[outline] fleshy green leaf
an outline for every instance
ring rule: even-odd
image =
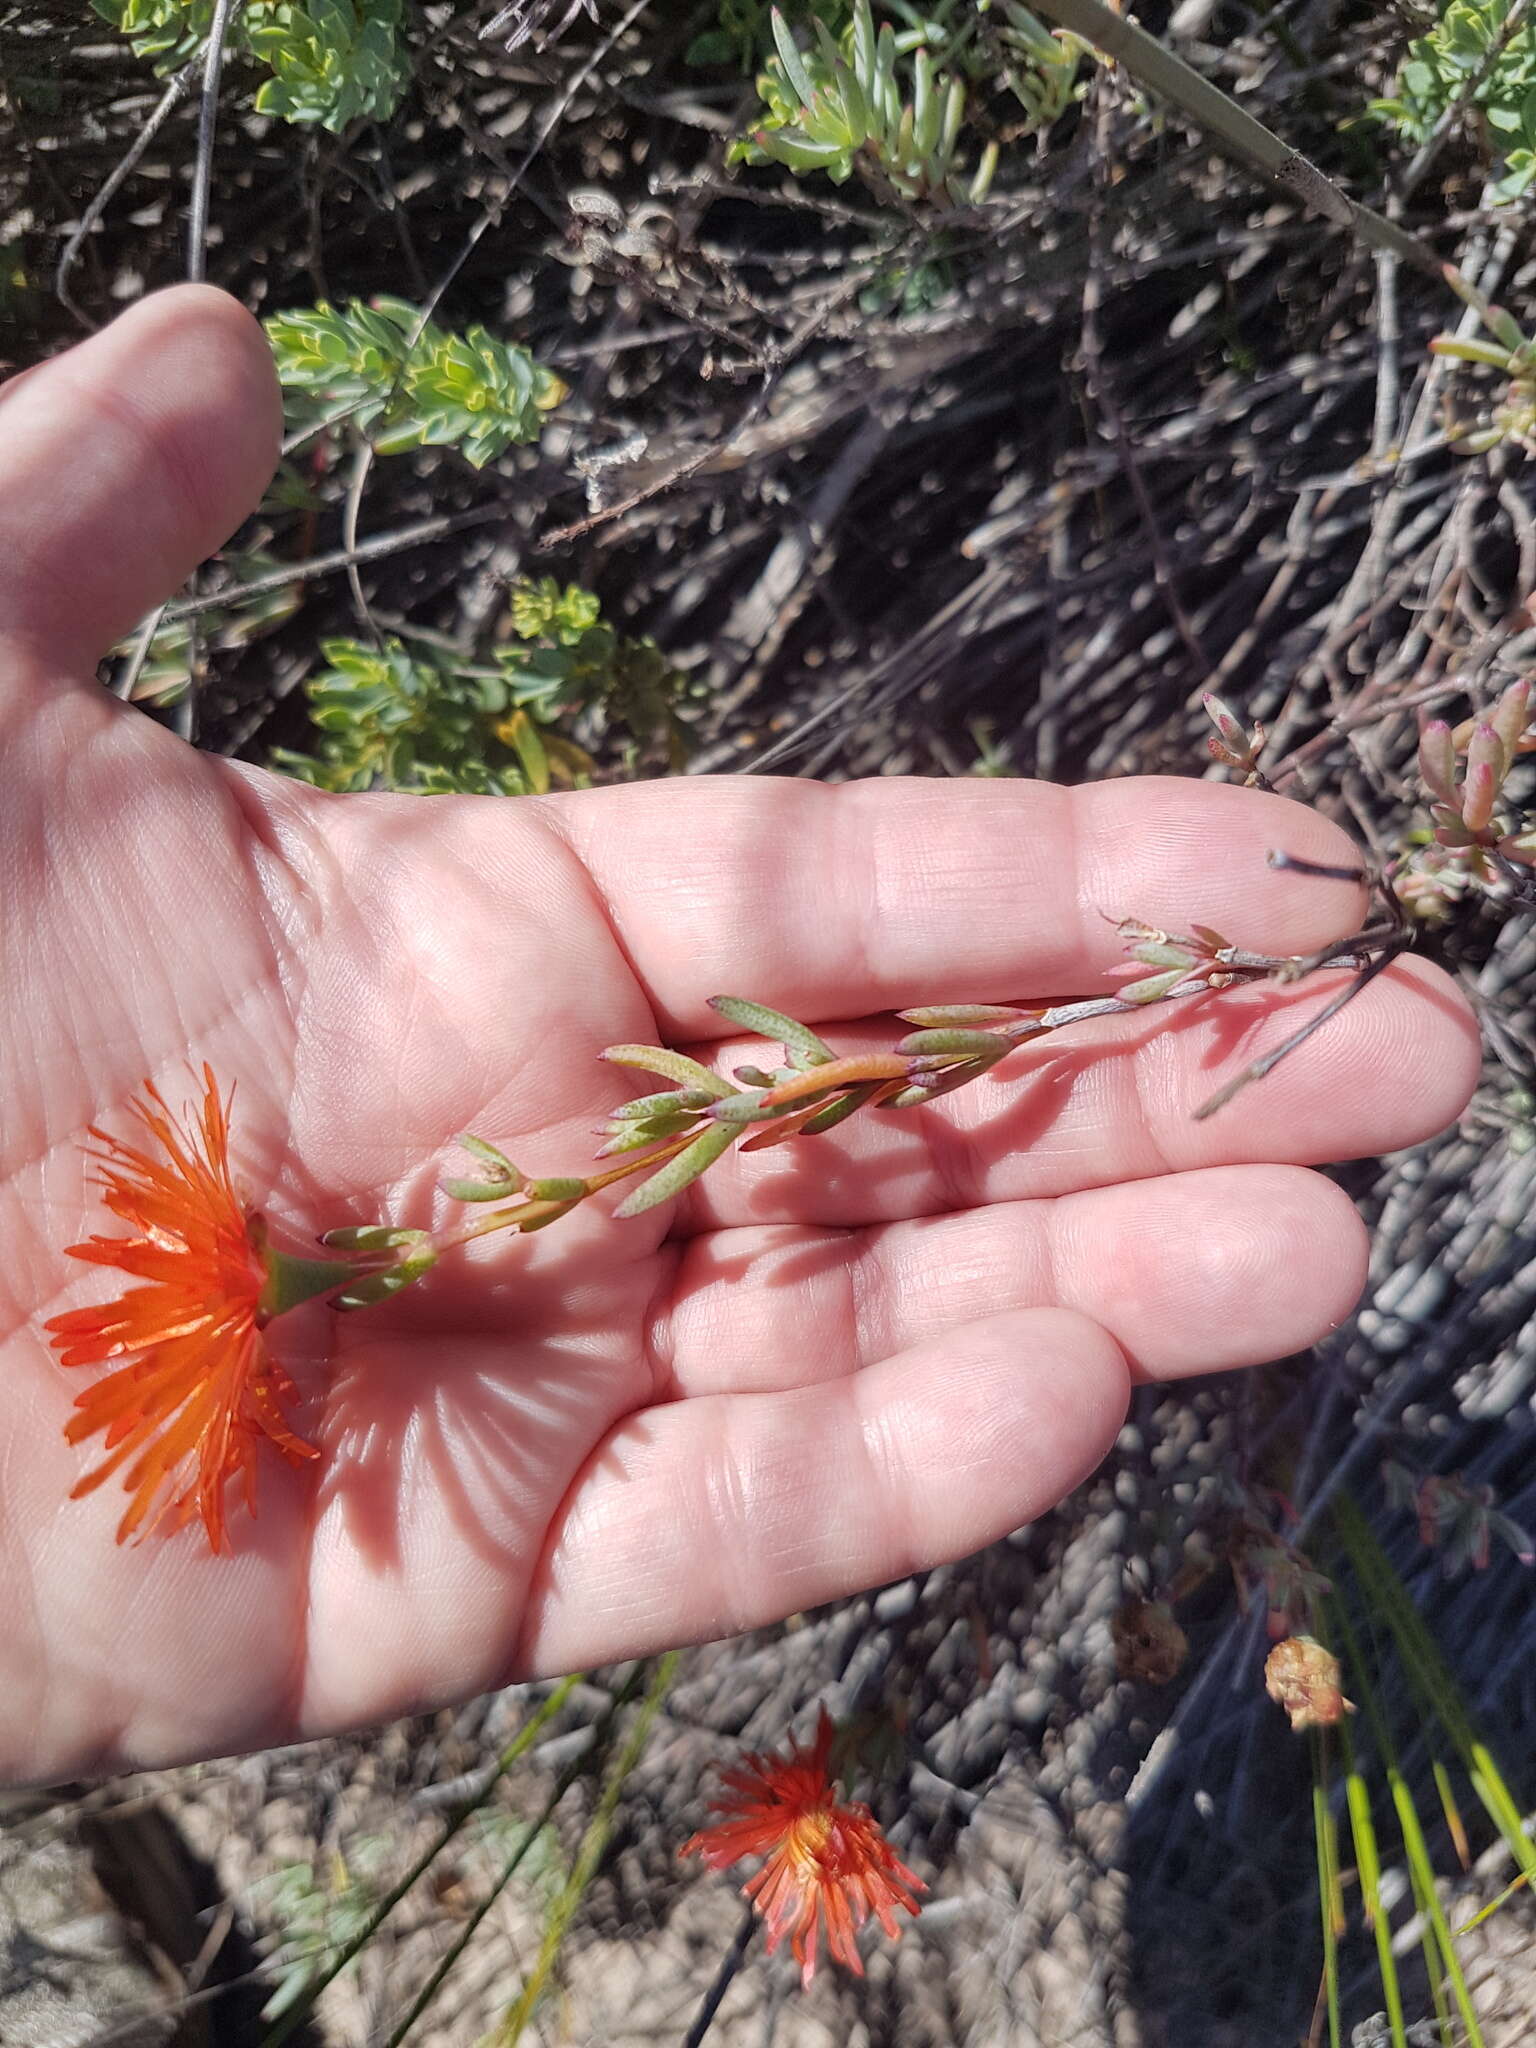
[[[324,1233],[320,1240],[324,1245],[347,1250],[368,1250],[389,1249],[411,1244],[426,1244],[430,1242],[429,1233],[419,1230],[380,1225],[334,1229]]]
[[[803,1136],[817,1136],[833,1128],[851,1116],[871,1099],[883,1084],[873,1081],[850,1089],[842,1098],[824,1106],[803,1127]]]
[[[611,1118],[621,1123],[646,1120],[671,1112],[696,1110],[719,1098],[713,1093],[702,1088],[674,1088],[635,1098],[609,1112]]]
[[[803,106],[809,109],[815,98],[815,88],[807,72],[801,55],[782,13],[774,7],[771,17],[773,40],[785,73],[800,99]]]
[[[587,1184],[583,1178],[566,1176],[532,1180],[528,1185],[527,1192],[530,1199],[540,1201],[570,1202],[582,1199],[587,1193]]]
[[[1012,1049],[1008,1041],[991,1032],[951,1027],[916,1030],[900,1041],[896,1049],[901,1053],[917,1056],[961,1055],[974,1059],[994,1061]]]
[[[605,1048],[598,1056],[604,1060],[658,1074],[677,1083],[681,1088],[702,1090],[711,1101],[720,1100],[736,1092],[728,1081],[687,1056],[668,1048],[638,1044],[620,1044]]]
[[[901,1019],[920,1029],[979,1028],[986,1025],[1019,1021],[1031,1014],[1014,1006],[973,1004],[942,1006],[905,1010],[897,1013]]]
[[[717,995],[709,999],[711,1008],[739,1027],[783,1044],[794,1065],[802,1071],[832,1061],[837,1055],[811,1028],[767,1006],[748,999]]]
[[[614,1213],[618,1218],[627,1220],[671,1199],[682,1192],[727,1150],[738,1134],[739,1127],[729,1124],[715,1124],[706,1129],[687,1147],[633,1191]]]

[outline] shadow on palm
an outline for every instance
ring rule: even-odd
[[[459,1252],[397,1304],[335,1325],[330,1388],[318,1434],[325,1456],[316,1512],[339,1507],[345,1532],[367,1570],[384,1575],[403,1568],[402,1531],[423,1511],[444,1518],[470,1552],[515,1579],[531,1575],[570,1482],[616,1421],[651,1396],[644,1326],[663,1268],[649,1258],[607,1267],[595,1246],[579,1247],[565,1256],[516,1238],[492,1241],[472,1259]]]

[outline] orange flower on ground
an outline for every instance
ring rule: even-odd
[[[264,1438],[295,1464],[319,1455],[289,1428],[281,1404],[296,1392],[286,1374],[268,1357],[260,1332],[269,1316],[345,1276],[349,1268],[283,1258],[266,1250],[260,1218],[244,1210],[229,1170],[229,1108],[206,1065],[201,1113],[177,1118],[151,1084],[129,1107],[163,1158],[91,1129],[89,1155],[102,1166],[99,1182],[107,1208],[135,1230],[130,1238],[91,1237],[68,1253],[144,1281],[107,1303],[59,1314],[46,1325],[66,1367],[134,1358],[80,1394],[65,1433],[72,1444],[103,1435],[106,1455],[73,1489],[71,1499],[88,1494],[123,1467],[128,1503],[116,1540],[175,1530],[199,1514],[214,1552],[226,1549],[225,1490],[238,1479],[247,1508],[254,1512],[257,1453]]]
[[[792,1741],[789,1756],[748,1754],[722,1777],[726,1793],[710,1809],[725,1817],[693,1835],[679,1855],[700,1854],[712,1869],[721,1870],[745,1856],[760,1855],[768,1859],[742,1889],[764,1920],[770,1955],[787,1934],[807,1988],[814,1977],[821,1927],[825,1926],[828,1954],[856,1974],[864,1974],[854,1937],[872,1913],[889,1937],[899,1937],[896,1906],[915,1916],[921,1910],[915,1895],[927,1888],[897,1857],[866,1805],[839,1801],[828,1771],[835,1726],[823,1707],[811,1749]]]

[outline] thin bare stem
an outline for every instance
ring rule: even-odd
[[[1291,855],[1280,849],[1273,849],[1266,856],[1267,865],[1273,870],[1292,872],[1315,878],[1366,884],[1373,878],[1364,868],[1316,863]]]
[[[335,1952],[301,1997],[276,2020],[263,2038],[262,2048],[279,2048],[302,2024],[323,1991],[372,1938],[397,1905],[486,1802],[494,1788],[531,1745],[539,1730],[559,1711],[577,1681],[574,1674],[562,1680],[530,1716],[502,1752],[474,1795],[453,1812],[429,1848],[417,1858],[369,1914],[365,1926]],[[557,1783],[555,1797],[562,1796],[581,1764],[579,1759]],[[615,1708],[635,1687],[634,1675],[615,1699]]]
[[[217,0],[204,53],[193,183],[189,210],[187,268],[187,282],[203,282],[206,277],[206,245],[220,84],[227,36],[242,0]]]
[[[726,1952],[683,2042],[682,2048],[701,2048],[712,2026],[721,2005],[744,1960],[758,1923],[755,1910],[749,1906],[730,1947]]]
[[[358,526],[363,496],[375,453],[370,442],[363,438],[358,445],[344,503],[342,536],[347,580],[356,615],[376,648],[383,648],[383,638],[363,587],[358,565]]]
[[[1247,1085],[1263,1078],[1357,997],[1406,947],[1405,943],[1394,950],[1384,950],[1360,968],[1351,981],[1303,1025],[1274,1048],[1251,1063],[1194,1112],[1195,1120],[1205,1120],[1226,1105]]]
[[[432,517],[358,543],[355,547],[338,549],[286,566],[237,586],[181,600],[167,606],[163,616],[172,624],[216,607],[232,607],[270,592],[347,569],[350,564],[379,559],[477,525],[486,524],[508,515],[508,502],[500,498],[459,513]]]
[[[88,330],[98,325],[75,301],[69,289],[69,278],[84,243],[100,221],[114,196],[138,165],[169,116],[188,94],[200,63],[196,57],[170,77],[163,94],[134,141],[90,201],[82,217],[64,245],[55,270],[54,291],[61,304]]]
[[[126,701],[131,700],[147,662],[154,639],[166,617],[167,606],[163,605],[146,617],[136,635],[132,647],[114,684],[115,695]]]
[[[499,221],[532,166],[587,79],[651,1],[634,0],[615,27],[571,77],[499,196],[481,212],[459,251],[428,294],[405,341],[388,397],[393,398],[417,345],[445,295],[485,234]],[[343,515],[344,564],[355,610],[376,644],[381,644],[381,636],[357,569],[362,556],[357,537],[362,503],[373,460],[372,444],[364,442],[349,483]]]

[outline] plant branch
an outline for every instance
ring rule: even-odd
[[[352,1310],[389,1297],[430,1270],[443,1253],[504,1230],[525,1234],[558,1222],[590,1197],[624,1180],[638,1182],[615,1213],[622,1221],[676,1198],[730,1150],[746,1152],[825,1132],[862,1111],[895,1112],[921,1107],[980,1078],[1020,1047],[1069,1026],[1214,995],[1231,987],[1264,984],[1281,989],[1330,966],[1350,972],[1351,980],[1298,1029],[1240,1072],[1194,1114],[1210,1117],[1250,1083],[1263,1078],[1330,1021],[1412,943],[1411,926],[1389,880],[1353,867],[1319,865],[1275,852],[1270,864],[1309,877],[1357,884],[1371,879],[1384,900],[1382,914],[1352,934],[1308,955],[1275,956],[1232,945],[1209,926],[1174,935],[1129,918],[1116,925],[1131,961],[1151,970],[1111,994],[1048,1005],[952,1004],[901,1012],[911,1030],[889,1050],[840,1055],[809,1027],[756,1001],[718,996],[711,1004],[727,1021],[783,1046],[784,1065],[741,1065],[728,1077],[666,1046],[617,1045],[603,1056],[672,1083],[616,1107],[600,1130],[599,1158],[622,1154],[620,1163],[585,1176],[530,1178],[488,1140],[468,1133],[459,1142],[482,1163],[482,1179],[444,1181],[444,1192],[475,1212],[440,1236],[380,1224],[329,1232],[322,1243],[367,1255],[367,1263],[331,1305]]]
[[[102,218],[113,197],[137,167],[167,119],[188,94],[199,66],[196,58],[174,74],[130,147],[92,198],[65,244],[55,268],[54,289],[59,302],[88,330],[97,325],[72,298],[68,280],[84,244]]]
[[[242,0],[217,0],[204,53],[194,172],[188,226],[187,282],[198,283],[206,279],[206,244],[220,84],[227,37]]]

